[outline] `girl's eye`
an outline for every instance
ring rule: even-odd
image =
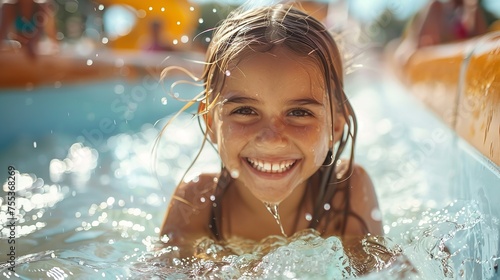
[[[231,114],[248,115],[254,115],[256,114],[254,110],[252,108],[248,107],[241,107],[232,111]]]
[[[287,114],[290,116],[297,117],[301,117],[312,116],[312,113],[310,111],[303,109],[293,109]]]

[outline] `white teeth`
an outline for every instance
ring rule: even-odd
[[[262,172],[273,173],[281,173],[286,171],[289,170],[296,161],[297,160],[286,160],[279,162],[273,162],[273,163],[260,160],[251,158],[247,158],[247,161],[256,169]]]
[[[272,166],[272,170],[273,172],[277,172],[280,168],[279,163],[273,163]]]

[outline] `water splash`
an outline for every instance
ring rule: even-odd
[[[272,215],[279,226],[281,232],[284,237],[288,237],[287,236],[284,230],[283,225],[281,222],[281,221],[278,209],[279,209],[279,205],[266,202],[264,202],[264,204],[266,208]]]
[[[201,238],[196,243],[193,256],[181,258],[181,251],[178,247],[154,241],[151,237],[147,242],[150,248],[148,252],[143,253],[131,267],[132,274],[141,278],[147,278],[152,275],[163,278],[195,278],[226,279],[350,279],[361,276],[375,276],[367,279],[414,279],[417,272],[409,261],[402,255],[399,247],[391,248],[391,241],[382,237],[367,236],[360,239],[345,240],[334,236],[322,238],[318,232],[312,229],[306,229],[287,238],[280,236],[270,236],[258,242],[236,237],[231,237],[225,241],[216,241],[208,237]]]

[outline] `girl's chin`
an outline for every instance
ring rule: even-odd
[[[261,201],[265,203],[274,204],[278,204],[280,203],[288,197],[292,191],[292,190],[283,191],[279,192],[275,191],[254,191],[250,190],[256,198]]]

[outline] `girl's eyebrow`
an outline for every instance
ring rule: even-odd
[[[235,95],[227,98],[224,100],[224,104],[230,103],[245,104],[250,103],[255,104],[260,103],[260,101],[254,98]]]
[[[258,104],[262,102],[254,98],[235,95],[230,97],[226,98],[223,103],[226,104],[230,103],[243,104]],[[322,103],[315,99],[311,98],[302,98],[298,99],[295,99],[289,100],[285,103],[288,105],[308,105],[319,106],[323,106],[323,103]]]
[[[287,101],[287,104],[294,105],[310,105],[323,106],[323,103],[322,103],[315,99],[311,98],[302,98],[300,99],[295,99]]]

